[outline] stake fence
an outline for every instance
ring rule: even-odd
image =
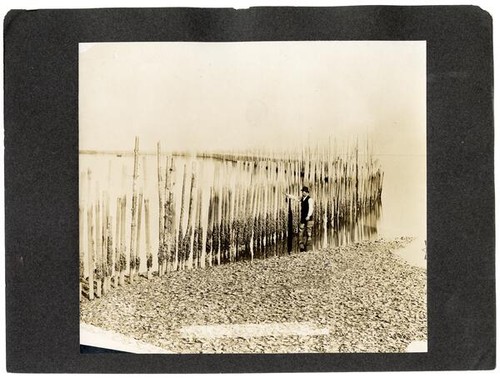
[[[287,199],[285,192],[298,196],[302,186],[308,186],[315,204],[313,234],[314,245],[327,248],[329,240],[337,245],[368,237],[377,232],[372,226],[379,215],[384,174],[370,153],[368,146],[361,152],[358,142],[340,147],[335,143],[323,147],[305,148],[283,151],[247,151],[243,153],[203,153],[193,156],[163,152],[159,142],[156,149],[157,195],[150,196],[145,154],[142,160],[143,173],[139,173],[140,154],[139,138],[135,138],[132,174],[123,166],[121,192],[112,199],[108,190],[101,190],[90,169],[81,172],[79,213],[80,229],[80,295],[92,299],[105,295],[113,288],[133,283],[141,278],[150,279],[180,270],[202,269],[222,264],[293,253],[296,249],[300,210],[298,201]],[[158,216],[157,243],[151,244],[151,217]],[[111,164],[106,182],[111,185]],[[157,198],[157,213],[150,205]]]

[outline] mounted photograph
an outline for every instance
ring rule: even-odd
[[[326,353],[426,353],[428,336],[427,313],[427,262],[426,41],[261,41],[257,42],[103,42],[79,44],[79,263],[80,346],[135,353],[171,354]]]

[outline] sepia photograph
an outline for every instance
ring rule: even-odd
[[[79,173],[79,271],[80,345],[133,353],[175,354],[322,353],[428,353],[427,294],[426,41],[269,41],[265,42],[118,42],[79,43],[78,71]]]

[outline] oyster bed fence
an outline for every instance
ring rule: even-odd
[[[299,203],[286,198],[285,193],[298,194],[302,186],[308,186],[314,202],[314,223],[312,239],[323,236],[323,246],[327,245],[326,230],[336,231],[368,215],[380,205],[384,173],[368,152],[368,148],[360,155],[358,144],[347,146],[340,154],[333,149],[302,150],[298,153],[203,153],[188,158],[173,154],[162,153],[159,142],[156,150],[157,197],[150,196],[146,187],[151,185],[144,156],[140,175],[139,138],[135,139],[131,192],[123,188],[122,193],[114,196],[105,186],[103,191],[98,181],[94,180],[90,168],[80,172],[80,296],[92,299],[103,296],[113,288],[136,281],[141,277],[163,276],[171,271],[201,268],[247,259],[262,258],[294,252],[296,245],[294,238],[299,226]],[[127,173],[124,167],[122,174],[122,187],[127,187]],[[156,238],[152,241],[152,221],[157,222]],[[111,181],[109,172],[107,187]]]

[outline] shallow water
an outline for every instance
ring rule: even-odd
[[[426,161],[425,156],[396,155],[398,156],[379,156],[384,174],[384,183],[382,195],[382,214],[378,228],[379,236],[388,238],[402,236],[411,236],[426,239],[426,190],[427,186],[426,179]]]

